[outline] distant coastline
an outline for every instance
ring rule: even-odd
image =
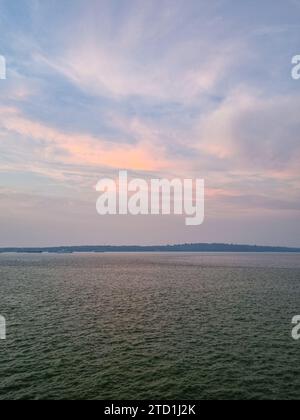
[[[0,253],[29,253],[33,254],[50,253],[60,254],[81,253],[145,253],[156,252],[160,253],[171,252],[193,252],[197,253],[212,252],[254,253],[300,253],[300,248],[285,247],[263,246],[213,243],[211,244],[205,243],[198,243],[194,244],[182,244],[172,245],[150,246],[79,246],[44,247],[26,247],[4,248],[0,248]]]

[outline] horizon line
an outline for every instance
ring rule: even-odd
[[[202,243],[183,243],[159,245],[73,245],[51,246],[28,246],[6,247],[0,247],[0,253],[61,253],[74,253],[78,252],[80,253],[89,252],[93,253],[108,252],[136,252],[140,251],[145,252],[169,252],[167,251],[176,252],[251,252],[300,252],[300,246],[298,247],[270,245],[257,245],[229,243],[220,243],[216,242],[210,243]]]

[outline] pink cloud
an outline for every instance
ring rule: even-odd
[[[17,134],[23,137],[43,142],[45,158],[69,164],[78,165],[85,165],[95,167],[103,166],[105,167],[136,170],[155,171],[166,170],[172,166],[172,162],[165,158],[163,149],[149,142],[145,133],[141,135],[138,143],[133,145],[111,143],[105,139],[96,137],[86,134],[70,133],[66,133],[57,129],[24,117],[17,109],[11,108],[1,108],[1,112],[2,118],[0,123],[0,127],[8,132]]]

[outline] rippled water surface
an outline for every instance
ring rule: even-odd
[[[300,313],[300,254],[108,254],[46,255],[0,255],[0,314],[7,318],[7,341],[0,341],[0,399],[238,399],[300,399],[300,343],[291,339],[291,319]]]

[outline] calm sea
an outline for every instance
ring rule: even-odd
[[[300,399],[300,343],[291,339],[292,318],[300,313],[300,254],[108,254],[46,255],[0,255],[0,314],[7,318],[7,341],[0,341],[0,399]]]

